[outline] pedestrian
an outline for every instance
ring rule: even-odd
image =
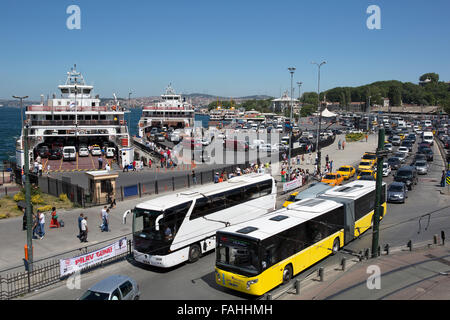
[[[333,169],[333,160],[330,160],[329,164],[330,172],[333,172],[332,167]]]
[[[32,230],[33,232],[33,239],[39,239],[38,234],[39,236],[40,231],[39,218],[37,212],[36,214],[32,214],[33,219],[34,218]]]
[[[103,224],[101,225],[103,226],[101,231],[104,232],[109,232],[109,215],[110,209],[106,209],[102,215]]]
[[[214,176],[214,183],[219,183],[219,174],[217,171]]]
[[[149,158],[148,162],[148,166],[151,170],[152,164],[152,162],[150,158]]]
[[[366,142],[368,142],[368,134],[367,133],[365,134]]]
[[[80,242],[88,242],[87,240],[88,234],[88,230],[87,221],[88,217],[83,217],[80,224],[81,226]]]
[[[42,163],[38,162],[38,168],[39,176],[42,176],[43,167]]]
[[[104,225],[104,217],[106,214],[107,206],[104,206],[102,210],[101,211],[100,217],[102,222],[102,224],[98,227],[101,229],[103,229]]]
[[[286,172],[284,169],[282,169],[281,174],[281,182],[285,182],[286,180],[286,176],[285,178]]]
[[[50,228],[60,228],[60,225],[58,221],[58,216],[56,212],[56,208],[54,206],[52,209],[51,217],[51,221],[49,227]]]
[[[445,187],[446,177],[446,172],[444,169],[442,172],[441,182],[440,185],[441,187]]]
[[[47,165],[47,175],[49,175],[50,171],[50,167],[51,169],[50,165]]]
[[[99,156],[98,161],[98,169],[102,169],[103,165],[103,160],[101,156]]]
[[[194,170],[192,170],[192,180],[194,185],[198,184],[197,183],[196,175]]]
[[[41,212],[38,210],[39,225],[40,229],[39,232],[40,240],[42,240],[44,238],[45,234],[45,216],[43,212]]]
[[[326,160],[326,163],[330,162],[329,161],[329,157],[327,153],[325,160]]]
[[[339,140],[338,143],[338,150],[341,150],[341,146],[342,146],[341,140]]]
[[[299,167],[301,159],[300,155],[299,154],[297,157],[297,164]]]
[[[110,167],[108,163],[106,163],[105,168],[105,170],[109,172],[110,171]]]
[[[132,170],[135,171],[136,171],[136,160],[134,160],[132,164],[133,166]]]
[[[345,143],[346,145],[345,141],[345,139],[342,143],[342,150],[345,150]]]
[[[84,218],[84,214],[82,213],[80,213],[80,216],[78,218],[78,222],[79,234],[77,236],[81,241],[82,230],[81,226],[81,222]]]

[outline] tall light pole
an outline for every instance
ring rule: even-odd
[[[297,82],[297,84],[299,87],[299,103],[298,107],[299,105],[299,111],[301,108],[300,109],[301,99],[301,87],[303,83],[301,82]],[[300,113],[299,115],[299,121],[298,125],[299,127],[300,119]]]
[[[320,69],[322,65],[326,64],[326,61],[322,61],[320,64],[315,62],[310,62],[313,64],[317,65],[318,67],[318,109],[319,117],[317,133],[316,149],[317,153],[317,168],[319,175],[321,171],[321,156],[319,143],[321,126],[322,114],[320,98]]]
[[[13,96],[13,98],[18,99],[20,99],[20,104],[21,120],[21,128],[23,129],[24,124],[23,117],[23,100],[28,98],[28,96],[22,96],[24,97],[18,96]]]
[[[369,126],[370,110],[370,101],[371,97],[369,94],[368,99],[368,103],[366,112],[367,114],[367,122],[366,126],[367,128],[366,132],[369,132]]]
[[[291,75],[291,96],[290,115],[290,124],[289,143],[289,147],[288,166],[288,176],[287,181],[290,181],[291,173],[291,161],[292,133],[292,127],[293,127],[292,123],[293,103],[293,75],[296,69],[295,67],[289,67],[288,69]]]
[[[129,92],[128,97],[129,95],[128,100],[128,123],[127,121],[128,133],[130,134],[131,127],[130,124],[131,108],[130,103],[131,103],[130,101],[132,92]]]

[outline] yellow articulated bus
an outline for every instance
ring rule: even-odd
[[[344,204],[346,208],[346,226],[355,226],[347,231],[346,239],[352,239],[362,234],[372,226],[375,205],[376,183],[375,181],[357,180],[335,188],[326,191],[319,197],[331,200]],[[380,219],[382,219],[386,213],[386,183],[382,183],[381,204],[382,209],[380,215]]]
[[[308,198],[292,204],[287,207],[253,220],[245,222],[219,230],[216,234],[216,255],[215,278],[217,284],[227,288],[253,295],[260,296],[281,284],[289,282],[293,276],[308,268],[331,254],[335,254],[339,249],[370,227],[375,199],[375,193],[372,201],[364,196],[372,193],[375,189],[375,181],[355,181],[360,184],[351,185],[352,190],[342,191],[343,195],[328,194],[349,185],[332,188],[317,198]],[[383,213],[385,211],[385,197],[382,196]],[[359,195],[351,194],[358,189]],[[363,210],[368,213],[362,215]]]

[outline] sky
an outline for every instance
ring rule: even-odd
[[[397,80],[417,83],[420,75],[429,72],[439,73],[441,80],[450,81],[450,18],[450,0],[421,1],[417,0],[347,0],[343,1],[327,0],[306,1],[298,0],[257,1],[173,0],[129,0],[125,1],[105,0],[2,0],[0,6],[0,98],[10,99],[12,95],[27,95],[38,101],[41,93],[45,95],[57,92],[57,86],[65,81],[67,72],[75,63],[89,84],[94,85],[94,92],[103,97],[112,97],[113,92],[119,97],[127,98],[130,91],[133,97],[160,95],[169,83],[180,93],[205,93],[213,95],[236,97],[261,94],[279,97],[283,91],[290,89],[291,77],[287,67],[296,67],[293,79],[295,95],[299,95],[296,82],[303,82],[302,91],[317,91],[318,68],[310,62],[328,61],[321,68],[320,91],[339,86],[357,86],[384,80]],[[72,21],[72,13],[65,12],[71,4],[80,7],[80,29],[68,29],[67,20]],[[380,29],[368,29],[367,24],[374,12],[365,12],[371,4],[380,7]]]

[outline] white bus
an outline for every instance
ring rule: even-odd
[[[214,249],[216,244],[215,239],[216,231],[225,227],[254,219],[275,210],[276,198],[276,187],[275,180],[269,174],[251,174],[243,176],[236,177],[224,182],[190,189],[180,193],[162,196],[139,204],[133,209],[133,254],[136,261],[154,266],[166,268],[174,266],[186,261],[193,262],[197,261],[203,253]]]

